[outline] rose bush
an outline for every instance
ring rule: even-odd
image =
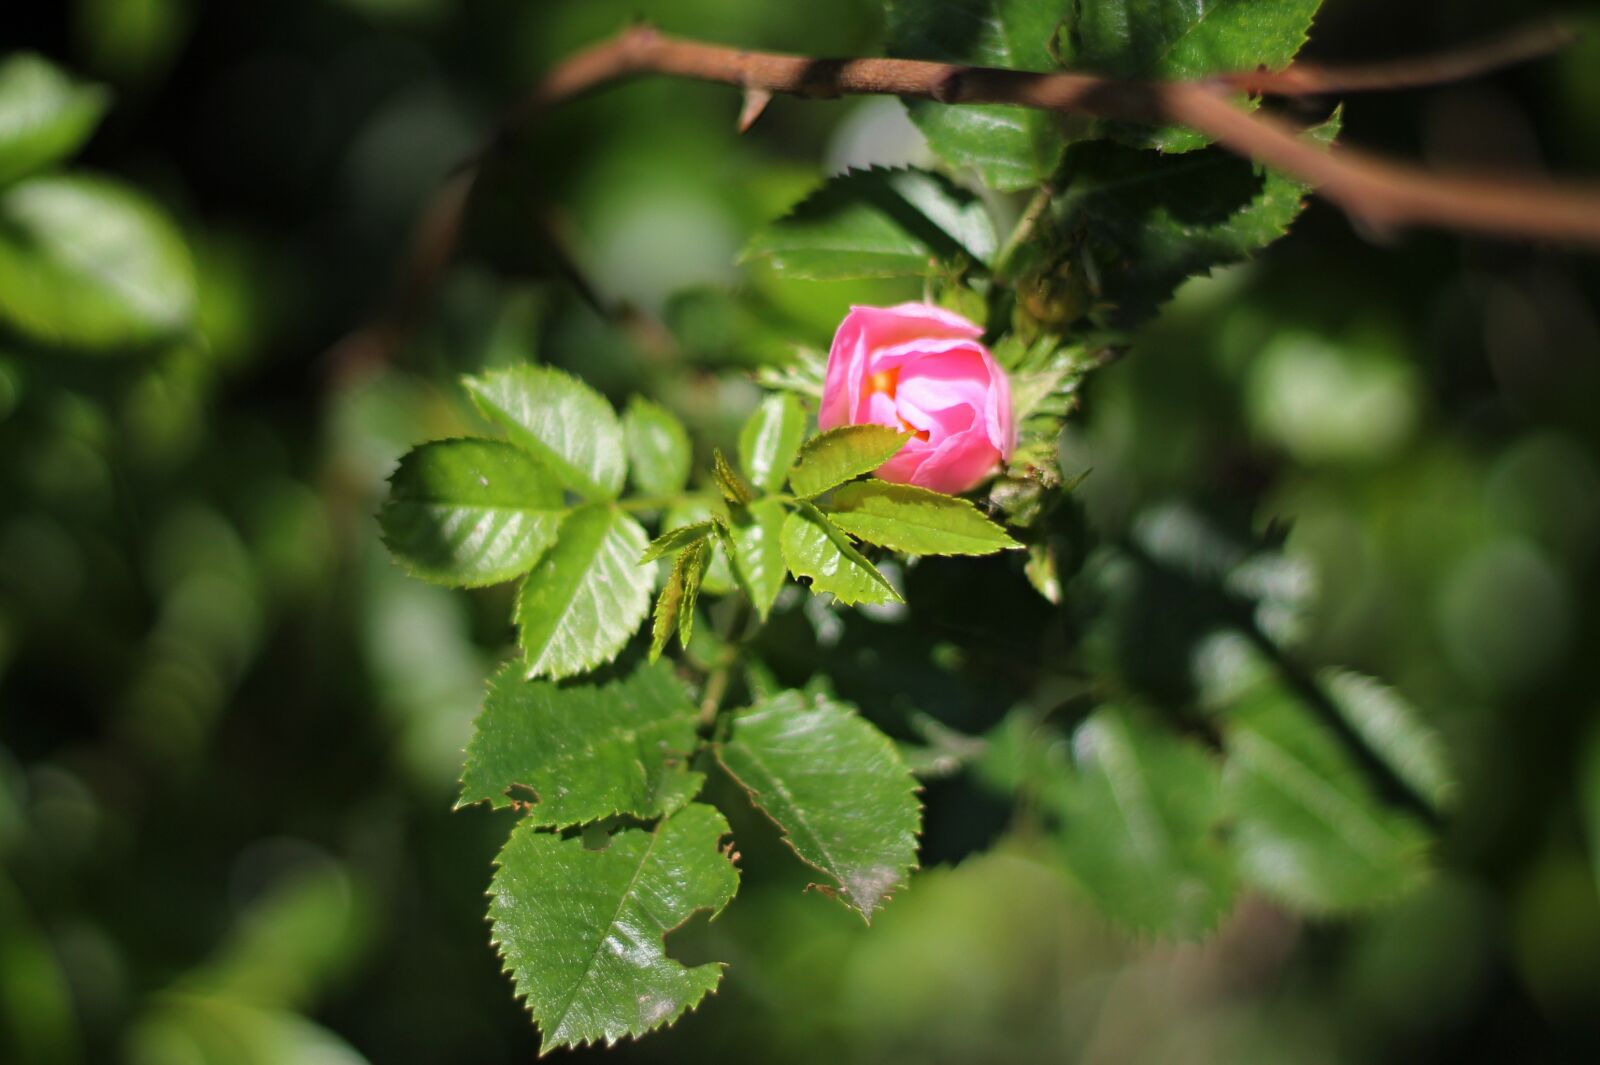
[[[915,485],[952,495],[968,491],[997,470],[1015,448],[1015,432],[1009,379],[979,339],[983,330],[966,318],[930,304],[907,303],[884,308],[853,305],[834,336],[829,355],[819,421],[822,431],[853,424],[879,424],[912,432],[915,437],[875,473],[884,480]]]

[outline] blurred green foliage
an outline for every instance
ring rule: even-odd
[[[885,101],[778,101],[750,135],[736,136],[734,93],[666,80],[628,85],[577,103],[491,177],[464,256],[404,350],[378,363],[333,344],[382,300],[414,210],[513,96],[553,59],[638,17],[718,41],[826,54],[881,51],[882,18],[872,2],[293,0],[267,5],[73,0],[16,13],[0,44],[63,70],[64,124],[0,182],[0,1060],[34,1063],[526,1061],[537,1041],[484,942],[482,895],[506,815],[449,809],[484,679],[511,645],[506,588],[459,595],[405,578],[380,548],[374,516],[397,457],[414,444],[476,427],[453,378],[537,358],[579,372],[617,401],[649,394],[728,451],[759,394],[744,373],[824,345],[844,306],[920,296],[916,282],[790,282],[736,254],[754,228],[793,205],[828,169],[920,158],[914,126]],[[1252,895],[1205,945],[1154,946],[1109,929],[1052,857],[1050,795],[1014,812],[971,776],[928,781],[920,877],[873,925],[798,890],[809,878],[752,810],[734,819],[747,883],[716,924],[693,923],[668,942],[679,961],[732,960],[723,992],[653,1041],[619,1047],[612,1057],[805,1060],[1589,1061],[1600,1051],[1600,691],[1588,653],[1600,638],[1600,269],[1593,258],[1420,234],[1376,243],[1317,206],[1261,261],[1186,287],[1121,361],[1091,377],[1061,449],[1065,474],[1087,474],[1050,534],[1069,589],[1106,597],[1109,623],[1081,633],[1074,601],[1052,608],[1004,561],[927,560],[896,573],[917,611],[868,617],[779,601],[764,649],[777,682],[802,687],[824,662],[838,691],[932,763],[998,723],[1024,692],[1055,692],[1049,711],[1074,724],[1104,695],[1052,662],[1082,640],[1133,699],[1192,702],[1218,543],[1261,631],[1295,633],[1303,660],[1381,675],[1439,726],[1463,778],[1440,842],[1440,873],[1398,906],[1345,922],[1300,921]],[[1344,116],[1349,140],[1440,161],[1592,171],[1600,157],[1600,68],[1593,34],[1562,57],[1467,86],[1352,101]],[[1312,32],[1311,55],[1329,60],[1420,52],[1504,27],[1505,4],[1329,4]],[[75,227],[103,240],[143,228],[158,234],[139,292],[101,291]],[[543,235],[552,217],[603,306],[633,305],[666,323],[665,338],[576,294]],[[61,280],[5,268],[20,241],[62,247]],[[7,309],[30,284],[60,295],[46,317]],[[1017,761],[1084,757],[1019,738]],[[1144,562],[1086,551],[1089,543],[1143,545]],[[995,736],[986,773],[1021,773]]]

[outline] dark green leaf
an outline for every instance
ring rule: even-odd
[[[651,579],[649,566],[638,561],[647,544],[646,532],[630,517],[610,504],[589,504],[572,511],[562,520],[555,547],[548,551],[525,580],[517,596],[516,617],[528,677],[542,676],[557,679],[586,671],[611,659],[621,650],[649,611]]]
[[[790,276],[820,280],[885,277],[918,277],[928,274],[935,260],[986,262],[996,248],[993,226],[980,200],[941,177],[920,170],[849,171],[828,181],[786,216],[757,233],[744,251],[746,258],[767,257],[778,271]]]
[[[604,849],[590,850],[580,837],[565,838],[538,830],[531,821],[518,824],[498,857],[490,908],[494,941],[544,1038],[542,1050],[638,1035],[674,1021],[719,984],[722,966],[713,962],[688,968],[665,954],[664,937],[700,909],[718,913],[738,890],[738,871],[718,844],[730,829],[720,813],[708,805],[693,803],[649,829],[635,828],[615,832]]]
[[[888,0],[889,53],[894,56],[1045,72],[1054,68],[1048,46],[1067,5],[1033,0]],[[1051,112],[1001,105],[946,105],[924,101],[909,101],[907,109],[935,152],[951,166],[972,166],[987,184],[1003,192],[1032,187],[1051,175],[1059,161],[1064,143]]]
[[[35,54],[17,54],[0,61],[0,186],[9,183],[73,155],[90,138],[109,105],[109,96],[102,87],[79,83],[45,59]]]
[[[986,517],[971,502],[918,487],[871,480],[844,485],[833,495],[826,514],[837,527],[863,541],[910,554],[927,555],[987,555],[1004,549],[1021,547],[999,526]]]
[[[920,816],[916,782],[893,742],[847,706],[821,697],[810,700],[792,690],[734,717],[730,738],[717,749],[722,766],[749,792],[753,801],[784,831],[785,839],[804,862],[835,880],[842,899],[868,919],[903,882],[915,865]]]
[[[1234,874],[1221,832],[1223,813],[1218,769],[1200,748],[1121,708],[1102,708],[1077,728],[1071,743],[1076,771],[1057,792],[1060,821],[1056,835],[1068,870],[1108,916],[1139,931],[1194,939],[1212,930],[1232,905]]]
[[[782,553],[788,569],[797,577],[810,577],[813,592],[829,592],[845,604],[899,602],[901,597],[883,575],[851,545],[848,537],[834,526],[813,506],[803,503],[784,520],[781,536]]]
[[[33,340],[85,349],[122,350],[175,336],[192,325],[196,304],[196,285],[193,265],[183,238],[165,214],[136,190],[109,179],[77,174],[48,174],[23,180],[0,193],[0,318]]]
[[[630,401],[622,419],[630,475],[639,492],[663,497],[682,491],[688,481],[692,459],[689,437],[682,423],[668,409],[635,395]]]
[[[1300,908],[1315,912],[1347,911],[1389,901],[1414,888],[1426,873],[1429,837],[1413,820],[1381,804],[1336,738],[1314,719],[1294,695],[1270,680],[1256,686],[1230,707],[1225,720],[1228,756],[1224,776],[1225,799],[1235,818],[1233,842],[1240,874],[1257,887]]]
[[[536,366],[521,366],[464,379],[464,385],[483,415],[505,430],[512,441],[546,460],[568,488],[590,500],[614,499],[622,492],[627,464],[623,428],[608,402],[586,384],[558,370]]]
[[[798,496],[810,498],[863,474],[873,471],[895,455],[911,438],[910,434],[880,425],[852,425],[835,428],[806,442],[789,477],[790,486]]]
[[[735,573],[761,619],[765,620],[787,577],[781,540],[786,514],[785,507],[776,500],[762,499],[732,517],[731,538],[734,544],[732,555]]]
[[[1202,4],[1187,0],[1077,0],[1062,7],[1064,18],[1059,39],[1061,59],[1070,66],[1122,78],[1194,81],[1215,73],[1281,69],[1289,64],[1305,41],[1321,0],[1212,0]],[[1131,143],[1180,152],[1204,145],[1207,139],[1191,130],[1174,128],[1136,130],[1118,126],[1117,134]]]
[[[663,665],[641,666],[624,679],[601,686],[556,684],[523,679],[521,665],[513,660],[494,675],[467,750],[458,808],[482,801],[497,809],[519,802],[532,804],[527,820],[541,826],[567,827],[620,814],[646,819],[668,813],[692,797],[704,778],[686,768],[695,744],[696,709],[669,668]]]
[[[563,509],[561,486],[537,458],[505,442],[474,439],[459,439],[427,443],[406,454],[390,481],[389,497],[378,517],[386,546],[413,575],[439,583],[457,586],[481,586],[509,580],[528,571],[555,540]]]
[[[741,466],[753,485],[762,492],[773,493],[780,491],[799,451],[806,429],[806,413],[797,396],[790,393],[769,394],[745,423],[739,438],[739,454]]]

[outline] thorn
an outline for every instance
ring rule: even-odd
[[[742,134],[746,132],[757,122],[774,96],[771,91],[758,88],[746,88],[744,92],[744,100],[738,121],[738,132]]]

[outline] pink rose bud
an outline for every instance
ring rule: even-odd
[[[851,424],[880,424],[915,434],[902,450],[875,472],[883,480],[915,485],[951,495],[967,492],[996,471],[1016,447],[1009,379],[978,339],[983,330],[961,316],[929,304],[907,303],[887,308],[853,306],[837,330],[829,355],[819,420],[822,431]]]

